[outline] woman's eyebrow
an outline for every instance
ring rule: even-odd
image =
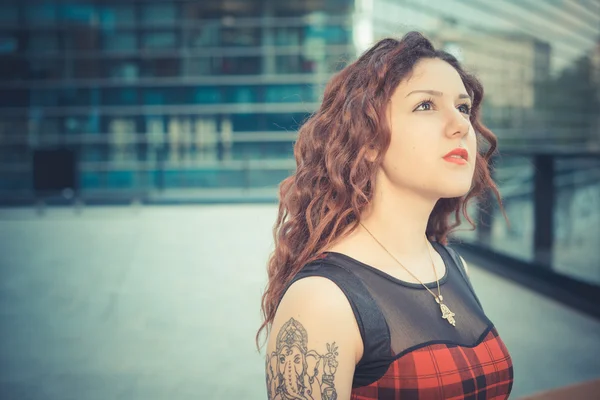
[[[431,90],[416,90],[409,92],[406,97],[416,93],[426,93],[431,95],[440,97],[443,96],[443,93],[439,91]],[[467,99],[471,99],[471,97],[467,94],[462,93],[458,95],[458,98],[461,99],[465,98]]]

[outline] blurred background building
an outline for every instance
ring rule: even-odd
[[[495,173],[511,224],[507,226],[498,207],[470,207],[481,228],[477,232],[463,231],[454,238],[477,257],[498,261],[506,275],[527,276],[520,281],[539,282],[564,289],[562,300],[596,316],[600,315],[594,304],[600,292],[600,35],[600,2],[593,0],[504,0],[500,1],[418,0],[118,0],[1,0],[0,5],[0,206],[28,206],[42,202],[49,204],[154,204],[276,202],[278,182],[294,171],[293,147],[299,126],[318,108],[326,81],[381,37],[417,30],[454,55],[482,80],[486,94],[483,111],[484,122],[499,138],[501,155],[495,160]]]
[[[483,121],[498,135],[503,156],[497,174],[513,226],[489,222],[491,228],[472,240],[482,241],[493,232],[492,247],[531,262],[537,259],[578,278],[600,283],[597,245],[600,241],[600,113],[600,4],[596,1],[449,1],[320,0],[280,2],[271,0],[175,1],[2,1],[0,7],[0,202],[28,205],[43,191],[44,171],[48,170],[40,151],[52,165],[52,150],[58,148],[73,153],[73,187],[60,195],[80,202],[169,202],[244,199],[275,200],[277,184],[294,169],[293,145],[298,127],[318,106],[326,81],[377,39],[415,29],[427,34],[437,45],[456,55],[468,68],[480,77],[486,90]],[[547,220],[552,209],[552,220],[537,230],[552,232],[535,247],[534,172],[542,169],[551,178],[538,188],[552,203],[541,220]],[[573,265],[573,253],[581,260]]]

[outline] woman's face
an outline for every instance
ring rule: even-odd
[[[439,198],[448,198],[464,196],[470,189],[475,166],[476,154],[476,136],[469,117],[472,102],[458,73],[451,65],[439,59],[422,59],[415,66],[411,76],[400,83],[391,98],[387,116],[391,130],[391,143],[385,155],[380,173],[394,187],[412,190],[428,197]],[[446,155],[459,147],[466,150],[466,159],[459,157],[446,157]]]

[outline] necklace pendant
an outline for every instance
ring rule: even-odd
[[[442,303],[440,299],[436,298],[436,302],[440,305],[440,307],[442,314],[442,318],[447,320],[451,325],[456,326],[456,322],[454,318],[456,314],[451,311],[446,305]]]

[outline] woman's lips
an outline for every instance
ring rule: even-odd
[[[457,164],[462,165],[468,164],[467,163],[467,161],[461,157],[459,156],[454,155],[452,156],[444,157],[444,160],[448,162]]]
[[[448,153],[443,157],[446,161],[461,165],[467,164],[467,161],[469,157],[468,152],[466,149],[460,147],[454,149]]]

